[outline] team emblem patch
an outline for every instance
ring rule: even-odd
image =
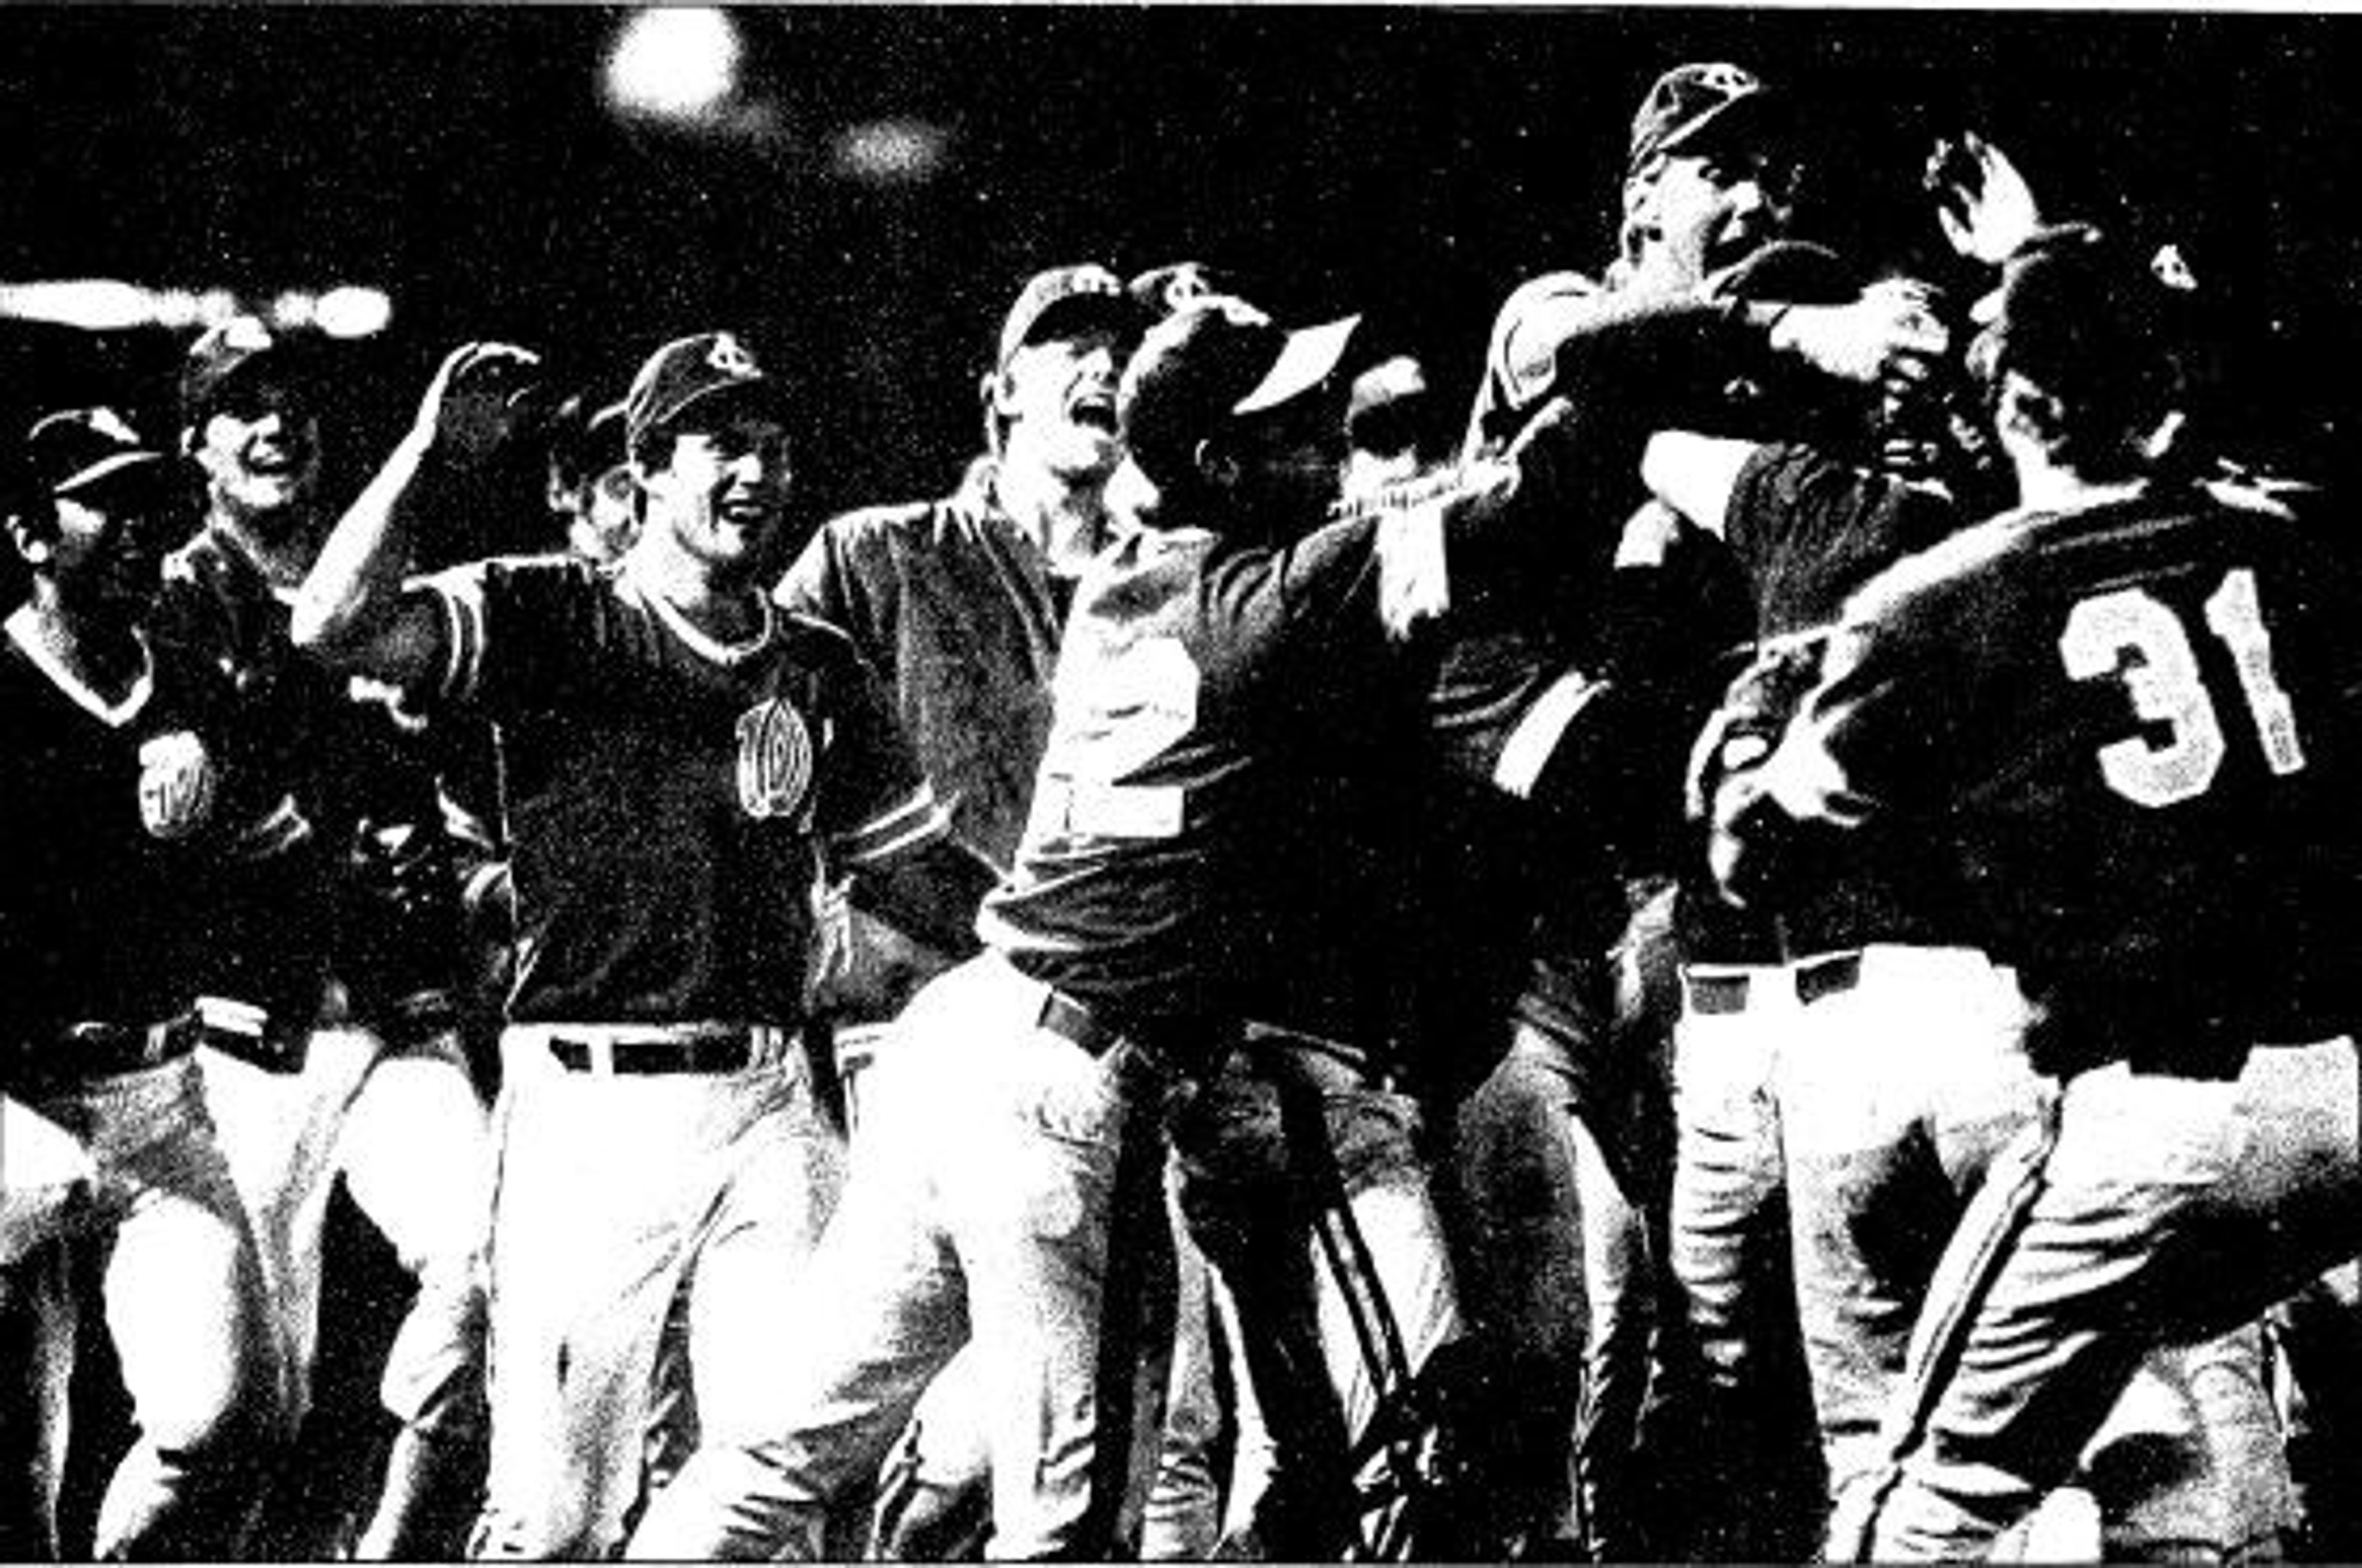
[[[168,841],[184,838],[201,827],[211,815],[216,793],[216,768],[202,740],[193,733],[181,731],[149,738],[140,747],[139,810],[143,825],[151,837]]]
[[[812,778],[813,748],[810,731],[799,712],[783,699],[772,698],[741,714],[736,725],[737,753],[736,779],[740,803],[748,815],[759,819],[791,817],[801,808]]]
[[[723,333],[717,336],[707,358],[708,364],[715,370],[733,377],[745,378],[756,376],[760,373],[752,357],[733,335]]]

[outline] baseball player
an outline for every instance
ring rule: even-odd
[[[1333,494],[1338,409],[1323,397],[1352,324],[1291,334],[1235,299],[1196,304],[1148,332],[1119,395],[1130,458],[1159,496],[1080,587],[1059,660],[1056,711],[1018,863],[979,917],[988,950],[922,991],[866,1090],[865,1143],[799,1309],[781,1331],[800,1353],[777,1362],[778,1420],[761,1448],[785,1483],[756,1496],[686,1473],[653,1508],[635,1546],[661,1556],[756,1555],[814,1548],[821,1510],[875,1460],[955,1342],[972,1334],[993,1380],[994,1555],[1098,1554],[1120,1537],[1135,1409],[1135,1333],[1168,1236],[1158,1192],[1166,1104],[1220,1065],[1249,1015],[1281,1023],[1319,1005],[1316,946],[1297,939],[1308,863],[1343,869],[1307,790],[1328,790],[1392,662],[1375,605],[1371,519],[1296,536]]]
[[[320,541],[323,450],[316,346],[279,337],[252,316],[237,316],[204,334],[191,348],[180,381],[184,447],[204,479],[206,513],[197,534],[167,561],[157,635],[224,672],[237,694],[228,741],[277,793],[246,827],[215,943],[210,987],[223,998],[263,1010],[265,1024],[230,1047],[202,1052],[205,1093],[261,1244],[298,1412],[306,1411],[317,1342],[323,1231],[331,1183],[337,1176],[419,1283],[382,1375],[381,1399],[400,1423],[381,1496],[358,1546],[367,1553],[453,1551],[481,1458],[481,1247],[490,1172],[487,1114],[458,1044],[454,1009],[458,930],[448,851],[430,772],[380,704],[356,701],[344,684],[296,656],[288,639],[289,602]]]
[[[1114,423],[1117,377],[1143,314],[1111,271],[1091,263],[1048,268],[1027,281],[1000,325],[989,368],[977,384],[988,447],[952,496],[933,502],[862,510],[824,524],[781,583],[778,602],[844,629],[892,692],[902,728],[966,845],[1004,869],[1014,857],[1048,724],[1058,636],[1081,571],[1114,533],[1105,490],[1123,454]],[[941,1376],[922,1405],[879,1508],[894,1533],[879,1549],[940,1553],[947,1518],[988,1528],[982,1385],[971,1368]],[[1203,1301],[1187,1300],[1181,1319],[1195,1337],[1175,1349],[1169,1435],[1142,1523],[1141,1554],[1151,1559],[1204,1557],[1217,1530],[1209,1453],[1216,1413]],[[949,962],[838,903],[845,948],[821,990],[854,1101],[859,1077],[912,991]],[[1185,1255],[1189,1285],[1203,1292],[1203,1266]]]
[[[7,1500],[27,1554],[54,1557],[67,1385],[75,1353],[79,1302],[51,1274],[64,1247],[97,1247],[103,1259],[105,1320],[131,1401],[138,1439],[109,1480],[92,1545],[97,1557],[237,1557],[289,1426],[260,1263],[201,1094],[193,1053],[206,1026],[197,1009],[215,873],[239,823],[243,790],[217,723],[226,696],[210,668],[176,662],[144,634],[172,517],[168,464],[109,409],[75,409],[48,415],[27,438],[31,485],[8,524],[31,578],[30,596],[0,625],[0,703],[11,739],[0,761],[0,796],[12,825],[0,852],[0,944],[9,978],[0,1040],[0,1307],[33,1312],[29,1366],[9,1368],[11,1449],[30,1451],[32,1496]]]
[[[2152,279],[2086,230],[2036,244],[2009,261],[1994,315],[1970,352],[2021,505],[1880,575],[1850,600],[1812,691],[1749,788],[1723,792],[1724,885],[1751,905],[1787,909],[1831,876],[1920,854],[1981,948],[2017,972],[2031,1006],[2030,1056],[2060,1084],[2055,1110],[1998,1161],[1940,1264],[1912,1346],[1912,1379],[1889,1407],[1883,1458],[1843,1502],[1831,1546],[1892,1560],[1977,1555],[2064,1474],[2150,1346],[2202,1338],[2239,1323],[2353,1250],[2362,1181],[2352,1044],[2258,1044],[2328,1039],[2353,1021],[2340,933],[2351,927],[2357,861],[2347,819],[2362,660],[2349,632],[2362,584],[2286,513],[2231,504],[2166,466],[2159,438],[2173,407],[2172,369]]]
[[[2045,1090],[2023,1052],[2024,1009],[2013,976],[1974,948],[1941,892],[1943,878],[1921,874],[1899,855],[1829,883],[1782,912],[1769,934],[1789,966],[1735,975],[1693,969],[1693,995],[1728,998],[1777,1039],[1766,1088],[1775,1110],[1787,1193],[1796,1304],[1833,1498],[1874,1458],[1878,1423],[1904,1364],[1907,1336],[1928,1276],[1961,1209],[1997,1151],[2041,1115]],[[1949,393],[1942,383],[1864,399],[1804,442],[1772,444],[1672,431],[1651,437],[1642,469],[1657,496],[1729,545],[1755,591],[1764,657],[1719,718],[1700,761],[1711,772],[1760,756],[1810,674],[1816,630],[1834,617],[1846,594],[1878,569],[1949,534],[1992,486],[1968,452],[1934,463],[1915,452],[1911,481],[1870,462],[1894,450],[1897,436],[1944,429]],[[1955,220],[1990,227],[1997,221],[1972,192]],[[1913,1020],[1909,1049],[1897,1047],[1898,1020]],[[1997,181],[2005,201],[2023,182]]]
[[[478,1551],[496,1556],[602,1555],[623,1544],[646,1498],[652,1467],[678,1487],[718,1466],[734,1485],[768,1482],[767,1366],[797,1347],[779,1331],[839,1182],[840,1142],[814,1101],[798,1038],[816,877],[854,873],[853,898],[954,951],[989,875],[946,839],[947,819],[902,745],[868,674],[840,633],[778,611],[767,595],[787,548],[793,452],[786,392],[735,334],[712,331],[667,343],[644,364],[626,397],[627,437],[646,515],[641,541],[614,572],[560,558],[484,561],[403,584],[411,531],[464,470],[516,425],[535,359],[521,349],[477,343],[454,351],[426,391],[414,427],[333,533],[296,603],[295,638],[337,663],[392,683],[421,710],[458,703],[499,721],[506,835],[512,845],[518,963],[508,1002],[491,1256],[492,1462]]]
[[[1791,105],[1743,68],[1720,62],[1680,65],[1657,79],[1636,113],[1628,146],[1619,254],[1603,280],[1548,273],[1515,290],[1497,316],[1468,434],[1471,449],[1496,448],[1553,396],[1575,400],[1596,451],[1579,505],[1588,549],[1553,551],[1509,593],[1453,612],[1437,687],[1441,741],[1470,782],[1468,818],[1496,864],[1477,910],[1524,909],[1527,927],[1506,936],[1528,973],[1511,977],[1507,1040],[1476,1057],[1492,1070],[1460,1099],[1456,1123],[1469,1301],[1505,1383],[1522,1393],[1515,1437],[1517,1508],[1536,1538],[1590,1535],[1609,1556],[1635,1551],[1643,1476],[1632,1464],[1655,1310],[1646,1228],[1667,1203],[1650,1020],[1617,1021],[1607,953],[1667,860],[1672,784],[1721,653],[1749,636],[1743,593],[1725,562],[1651,505],[1634,479],[1642,441],[1672,411],[1727,422],[1734,385],[1793,386],[1801,371],[1867,381],[1911,343],[1913,299],[1899,290],[1803,296],[1739,287],[1733,274],[1791,226],[1794,183]],[[1748,1504],[1722,1510],[1684,1491],[1668,1524],[1681,1534],[1645,1550],[1775,1556],[1805,1545],[1762,1534],[1805,1507],[1817,1485],[1783,1474],[1809,1428],[1801,1366],[1785,1354],[1783,1253],[1771,1130],[1760,1115],[1753,1051],[1676,1043],[1674,1099],[1681,1132],[1672,1167],[1672,1264],[1683,1286],[1690,1354],[1670,1356],[1676,1371],[1695,1364],[1701,1402],[1675,1441],[1720,1475],[1696,1490]],[[1580,1410],[1581,1518],[1568,1491],[1566,1447]],[[1671,942],[1624,939],[1626,951],[1670,956]],[[1592,1332],[1564,1309],[1569,1295],[1587,1297]],[[1462,1038],[1501,1036],[1494,1018],[1473,1019]],[[1759,423],[1783,411],[1762,396],[1748,411]],[[1662,980],[1625,988],[1636,998],[1664,994]]]
[[[579,392],[562,403],[550,420],[546,463],[546,499],[551,513],[563,525],[565,548],[595,564],[612,564],[626,554],[638,531],[637,500],[624,441],[624,410],[621,402],[592,405]]]

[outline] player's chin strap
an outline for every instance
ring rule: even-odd
[[[1849,1481],[1832,1509],[1822,1560],[1834,1562],[1873,1562],[1880,1515],[1902,1478],[1904,1464],[1926,1437],[1927,1426],[1966,1350],[1969,1334],[2047,1184],[2047,1162],[2058,1142],[2059,1096],[2046,1095],[2038,1120],[2002,1150],[1958,1227],[1929,1285],[1908,1353],[1901,1397],[1891,1402],[1881,1435],[1882,1458],[1877,1467]]]

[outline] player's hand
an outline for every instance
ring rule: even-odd
[[[1926,379],[1949,345],[1949,334],[1937,309],[1937,291],[1917,280],[1893,277],[1871,285],[1852,302],[1832,305],[1797,305],[1787,308],[1771,332],[1772,347],[1798,355],[1826,374],[1858,383],[1915,384]]]
[[[436,453],[462,465],[476,463],[499,447],[532,417],[540,389],[540,358],[528,349],[495,342],[470,342],[452,351],[442,363],[421,403],[415,425]]]
[[[1960,256],[1995,268],[2017,250],[2043,224],[2035,194],[2021,172],[2002,150],[1971,130],[1956,138],[1940,138],[1930,155],[1922,182],[1937,201],[1938,222],[1951,248]]]

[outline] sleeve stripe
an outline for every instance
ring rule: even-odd
[[[1592,697],[1605,687],[1572,669],[1560,677],[1534,701],[1506,739],[1496,757],[1493,781],[1497,788],[1520,799],[1529,797],[1570,724]]]
[[[436,583],[428,589],[440,602],[446,618],[447,662],[441,684],[441,695],[447,699],[466,700],[475,693],[480,674],[483,646],[482,608],[480,597],[457,591],[448,584]]]
[[[854,832],[840,836],[836,843],[844,863],[849,866],[876,864],[946,835],[950,826],[949,812],[936,798],[930,785],[923,782],[900,802]]]

